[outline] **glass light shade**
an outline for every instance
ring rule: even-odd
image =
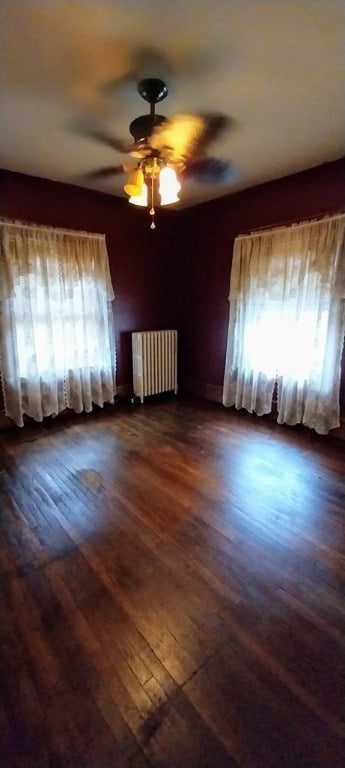
[[[180,201],[177,193],[181,190],[181,186],[177,179],[176,173],[172,167],[166,167],[161,170],[159,179],[160,181],[159,187],[159,191],[161,198],[161,205],[166,205],[174,203]]]
[[[144,178],[143,171],[139,168],[132,171],[129,175],[128,180],[124,187],[124,190],[129,197],[140,196],[141,195],[144,182]]]
[[[148,203],[148,190],[147,186],[144,182],[141,189],[141,194],[137,195],[132,195],[129,199],[129,203],[139,206],[146,207]]]
[[[161,199],[160,203],[162,207],[163,206],[175,203],[180,201],[180,199],[176,193],[170,194],[172,195],[161,194]]]

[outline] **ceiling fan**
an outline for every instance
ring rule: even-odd
[[[130,171],[124,190],[129,196],[129,202],[136,205],[150,207],[151,228],[155,229],[154,214],[157,201],[162,205],[168,205],[179,201],[178,193],[181,187],[179,178],[193,178],[203,183],[226,183],[231,180],[232,170],[229,162],[207,156],[207,150],[212,141],[219,137],[230,125],[231,121],[227,116],[218,113],[192,114],[180,114],[168,119],[163,115],[156,113],[156,105],[167,97],[169,91],[164,81],[157,78],[145,78],[138,83],[138,93],[150,106],[150,112],[134,119],[129,126],[132,142],[121,141],[112,138],[100,131],[88,131],[88,135],[135,159],[137,163],[135,167],[129,168],[127,164],[100,169],[87,174],[88,178],[102,178],[116,174]]]

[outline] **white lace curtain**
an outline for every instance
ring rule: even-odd
[[[6,414],[22,427],[24,413],[40,422],[44,416],[55,415],[68,407],[78,412],[91,411],[93,402],[102,407],[106,401],[113,401],[115,390],[115,346],[112,309],[113,291],[104,236],[27,225],[15,222],[0,221],[0,366]]]
[[[340,369],[345,327],[345,255],[344,246],[345,214],[324,219],[239,237],[235,240],[230,284],[230,312],[223,395],[224,406],[234,406],[262,415],[271,412],[274,387],[278,384],[278,422],[291,425],[302,423],[323,435],[340,424],[339,401]]]

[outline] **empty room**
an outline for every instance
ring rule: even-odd
[[[345,99],[344,56],[345,4],[337,0],[4,0],[0,7],[1,72],[0,91],[0,622],[2,677],[0,696],[0,768],[339,768],[344,764],[345,638]]]

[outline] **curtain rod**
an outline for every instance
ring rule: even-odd
[[[56,227],[45,225],[36,224],[36,223],[18,220],[7,219],[6,217],[0,217],[0,225],[4,225],[14,227],[23,228],[38,229],[44,231],[50,231],[55,232],[59,234],[66,234],[76,236],[81,236],[97,238],[103,238],[106,236],[102,233],[94,233],[80,230],[76,230],[65,228]]]
[[[305,221],[299,222],[289,221],[291,222],[280,223],[275,226],[269,225],[257,228],[246,233],[242,233],[236,237],[236,239],[248,237],[252,236],[258,236],[263,233],[282,231],[284,229],[290,228],[294,226],[302,227],[323,222],[324,221],[330,221],[341,218],[345,217],[345,212],[340,212],[333,215],[326,214],[322,214],[317,218]]]

